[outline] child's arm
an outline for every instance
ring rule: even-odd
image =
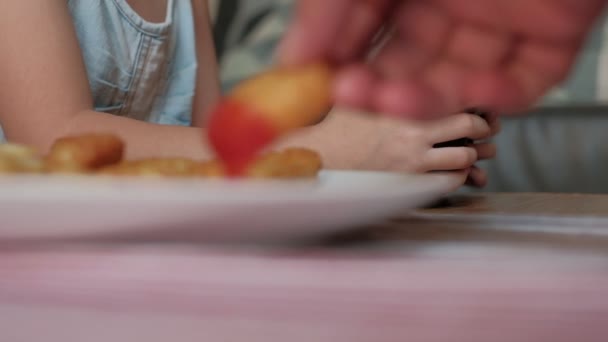
[[[284,148],[296,146],[307,146],[316,150],[320,153],[326,168],[335,169],[358,169],[420,173],[435,171],[469,170],[472,166],[471,175],[474,184],[481,186],[485,183],[485,174],[480,170],[473,168],[477,161],[493,158],[496,152],[495,145],[486,141],[498,133],[500,127],[498,119],[492,115],[486,120],[475,114],[462,113],[432,120],[410,120],[391,118],[374,114],[358,113],[348,110],[334,109],[320,125],[302,129],[287,136],[274,146]],[[467,145],[439,148],[435,148],[438,144],[463,138],[464,136],[476,142]]]
[[[208,158],[211,152],[203,143],[203,132],[198,128],[156,125],[92,111],[93,102],[86,76],[86,72],[68,9],[64,0],[30,0],[26,1],[0,1],[0,122],[7,138],[14,142],[30,144],[45,152],[55,139],[61,136],[94,131],[109,131],[117,133],[126,141],[128,148],[128,157],[166,156],[171,155],[198,158]],[[198,106],[207,101],[197,100]]]
[[[210,111],[220,97],[220,92],[219,71],[213,40],[210,14],[207,0],[192,0],[195,25],[195,32],[197,43],[197,58],[199,67],[197,71],[197,82],[196,86],[197,92],[194,101],[192,115],[192,126],[197,127],[204,127]]]

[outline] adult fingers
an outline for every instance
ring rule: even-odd
[[[389,12],[395,0],[360,0],[353,1],[348,11],[348,19],[344,24],[339,39],[334,42],[334,50],[331,57],[334,61],[341,62],[348,61],[354,58],[364,58],[366,55],[376,35],[380,33],[381,29],[389,20]]]
[[[350,15],[355,0],[299,0],[295,10],[295,16],[286,34],[279,47],[278,54],[279,62],[283,64],[299,64],[321,59],[325,59],[330,58],[333,53],[334,45],[339,39],[339,34]]]

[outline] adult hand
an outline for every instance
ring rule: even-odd
[[[512,113],[525,109],[532,105],[550,89],[565,78],[594,20],[605,4],[604,0],[318,0],[299,0],[294,20],[286,35],[279,52],[279,58],[282,64],[299,64],[323,58],[333,61],[339,70],[335,86],[335,100],[340,105],[416,118],[428,118],[455,113],[470,107],[482,108],[493,112]],[[372,58],[368,53],[375,47],[371,43],[381,30],[387,29],[386,41]]]

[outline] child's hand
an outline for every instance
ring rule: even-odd
[[[420,173],[436,171],[456,171],[469,173],[467,184],[482,187],[486,182],[485,172],[473,166],[477,161],[494,157],[496,152],[495,145],[483,141],[495,135],[499,129],[499,121],[496,117],[483,118],[477,115],[462,113],[439,119],[422,121],[395,119],[371,115],[334,111],[324,122],[306,132],[302,132],[291,137],[284,145],[307,145],[320,152],[327,168],[375,170]],[[434,145],[463,138],[468,138],[476,142],[468,146],[446,147],[436,148]]]
[[[475,187],[484,187],[488,181],[486,172],[476,166],[472,166],[470,170],[466,184]],[[492,143],[477,142],[474,146],[476,149],[478,156],[478,160],[491,159],[496,155],[496,146]],[[489,115],[484,117],[491,129],[491,138],[500,132],[500,122],[498,116],[493,115]]]

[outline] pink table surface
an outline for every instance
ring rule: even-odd
[[[555,341],[606,341],[608,337],[608,265],[604,258],[565,259],[559,262],[543,259],[529,261],[501,256],[492,258],[392,257],[359,258],[347,254],[319,250],[297,253],[225,252],[174,247],[97,246],[56,248],[30,250],[6,249],[0,253],[0,330],[5,341],[169,341],[328,341]]]

